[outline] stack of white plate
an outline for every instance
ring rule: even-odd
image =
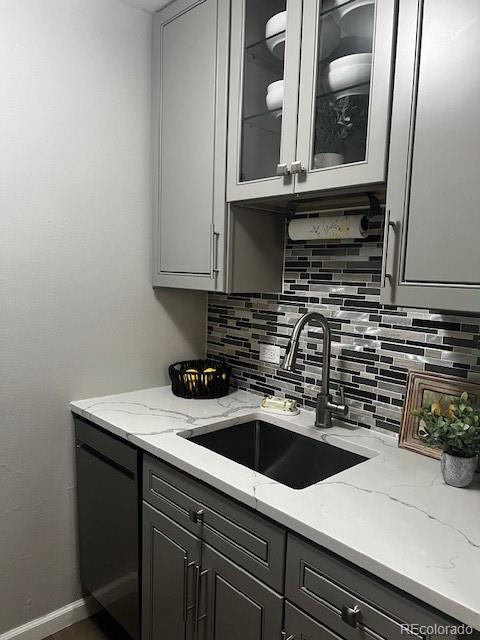
[[[326,66],[322,78],[321,86],[324,93],[333,93],[336,99],[348,96],[357,95],[368,95],[372,63],[372,53],[362,53],[360,54],[353,54],[336,59]]]
[[[265,36],[267,47],[274,56],[280,59],[284,58],[287,18],[287,12],[283,11],[270,18],[266,24]]]
[[[284,92],[284,80],[279,80],[268,85],[267,89],[266,102],[267,108],[272,114],[276,119],[282,115]]]

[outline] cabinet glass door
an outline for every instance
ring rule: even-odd
[[[231,87],[229,159],[229,173],[228,200],[280,194],[293,191],[293,181],[289,173],[289,166],[294,158],[296,129],[301,16],[301,2],[292,3],[285,0],[238,0],[233,2],[232,23],[232,52]]]
[[[389,0],[305,0],[299,120],[298,154],[302,169],[297,186],[298,191],[332,188],[379,182],[384,181],[390,97],[390,76],[394,19],[394,2]]]

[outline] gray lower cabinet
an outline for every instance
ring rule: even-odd
[[[388,304],[476,312],[480,312],[480,253],[477,246],[480,232],[478,168],[480,164],[480,127],[469,125],[471,115],[480,111],[480,74],[469,71],[473,60],[477,60],[480,54],[479,24],[480,20],[480,3],[476,0],[459,0],[453,4],[447,0],[401,0],[399,10],[398,49],[395,74],[387,201],[387,219],[385,246],[385,283],[381,302]]]
[[[194,638],[195,614],[195,579],[200,567],[201,555],[201,540],[178,525],[166,516],[144,502],[143,511],[143,575],[142,640],[189,640]]]
[[[223,0],[176,0],[154,16],[153,80],[154,206],[153,251],[153,286],[233,292],[282,291],[284,219],[282,215],[225,205],[226,155],[230,3]]]
[[[149,456],[144,457],[143,490],[144,500],[223,555],[278,592],[283,592],[284,576],[284,560],[286,540],[286,530],[177,470]]]
[[[418,640],[459,640],[452,629],[455,622],[349,563],[291,533],[191,477],[149,456],[145,456],[143,482],[144,513],[143,530],[143,640],[402,640],[406,637]],[[419,628],[439,628],[439,633],[430,630],[426,636]],[[444,627],[450,627],[450,632],[444,633]]]
[[[294,535],[288,535],[285,593],[286,599],[337,634],[345,640],[365,640],[369,639],[402,640],[407,637],[420,639],[424,637],[414,631],[420,626],[440,629],[453,624],[451,620],[424,606],[395,589],[360,570]],[[436,640],[441,638],[456,639],[456,634],[432,633],[428,636],[428,640]],[[337,636],[312,635],[311,640],[323,639]],[[294,620],[298,622],[298,616],[294,615]]]
[[[206,544],[204,551],[202,564],[203,574],[208,585],[206,593],[208,594],[206,608],[203,615],[206,626],[206,639],[211,640],[279,640],[282,629],[283,611],[283,597],[262,583],[212,548]]]
[[[278,640],[282,629],[283,609],[283,597],[265,585],[246,571],[195,536],[166,516],[144,502],[143,511],[143,603],[142,614],[143,640]]]

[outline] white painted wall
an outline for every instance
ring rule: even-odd
[[[162,290],[155,295],[150,286],[150,137],[149,128],[151,16],[115,0],[0,0],[0,633],[74,601],[80,594],[77,578],[72,424],[67,406],[68,400],[166,383],[166,365],[175,359],[201,354],[204,347],[204,295]]]

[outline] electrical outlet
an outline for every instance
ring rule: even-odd
[[[280,364],[280,357],[281,351],[279,346],[268,344],[260,343],[260,360],[276,364]]]

